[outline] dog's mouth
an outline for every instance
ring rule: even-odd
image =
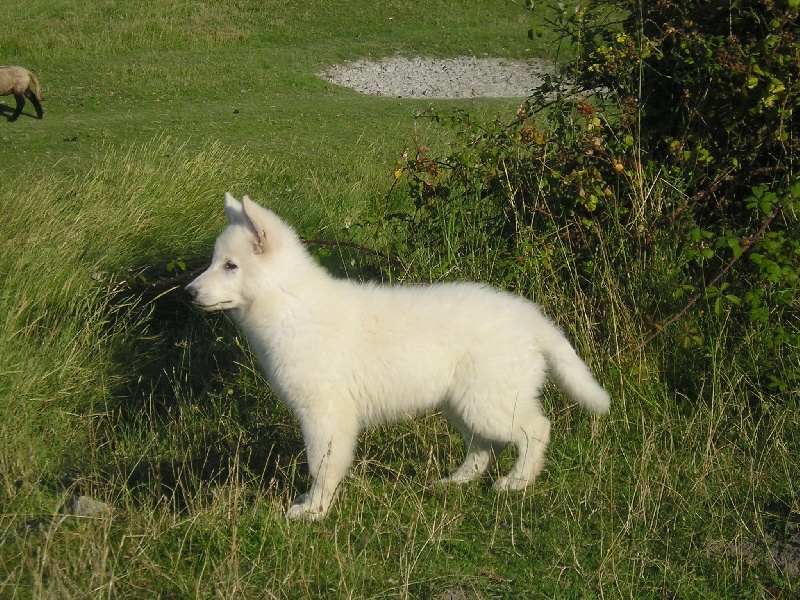
[[[213,312],[227,309],[232,308],[233,301],[222,301],[212,304],[203,304],[198,302],[194,302],[194,305],[200,309],[207,312]]]

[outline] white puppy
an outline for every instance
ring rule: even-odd
[[[328,512],[339,485],[351,465],[360,432],[367,427],[411,417],[425,411],[442,411],[463,436],[467,449],[463,464],[445,480],[462,484],[485,472],[493,457],[509,444],[515,444],[519,456],[509,473],[494,484],[500,490],[521,489],[531,483],[543,467],[544,454],[550,438],[550,421],[543,415],[538,398],[548,367],[559,386],[575,401],[596,414],[609,412],[610,400],[559,329],[529,300],[474,283],[451,283],[421,286],[382,286],[335,279],[314,261],[293,229],[272,212],[243,197],[241,203],[226,192],[224,206],[229,225],[217,238],[212,264],[185,289],[195,304],[205,311],[226,310],[246,336],[270,385],[300,422],[313,484],[309,492],[298,498],[286,513],[289,518],[321,519]]]

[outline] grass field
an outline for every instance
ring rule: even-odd
[[[650,332],[645,315],[630,312],[630,302],[671,258],[668,254],[625,257],[625,272],[600,269],[599,304],[579,293],[571,265],[531,273],[532,293],[564,326],[612,396],[612,413],[604,418],[589,417],[549,386],[544,401],[554,427],[546,471],[526,493],[497,494],[488,478],[460,488],[433,485],[464,453],[459,439],[437,415],[364,434],[355,466],[329,519],[319,524],[286,522],[282,511],[308,485],[298,426],[261,379],[239,334],[222,315],[199,315],[179,294],[186,273],[202,266],[222,225],[222,192],[245,193],[279,211],[307,237],[375,243],[369,232],[343,228],[381,210],[398,155],[415,142],[442,146],[445,135],[411,116],[431,102],[360,96],[315,77],[326,65],[367,55],[553,57],[558,47],[552,34],[527,40],[528,27],[547,27],[542,16],[499,1],[287,2],[244,0],[229,3],[39,0],[4,7],[0,63],[26,65],[43,81],[45,119],[33,119],[30,104],[15,124],[0,119],[0,277],[0,598],[756,598],[793,598],[800,589],[797,572],[784,564],[781,542],[800,522],[797,392],[781,402],[765,394],[741,355],[759,347],[756,339],[730,340],[724,313],[707,333],[720,344],[695,364],[666,336],[634,350]],[[113,507],[112,518],[67,516],[64,509],[75,495],[88,495]],[[511,100],[437,101],[435,107],[470,106],[483,113],[514,114]],[[325,258],[337,271],[360,277],[359,264],[332,256]],[[657,182],[651,182],[644,202],[658,202]],[[617,255],[612,238],[597,256]],[[503,454],[498,470],[507,469],[514,458]],[[607,315],[592,312],[599,305],[614,307]]]

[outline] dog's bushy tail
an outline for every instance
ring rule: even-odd
[[[559,387],[574,401],[595,414],[604,414],[610,411],[610,397],[594,378],[589,369],[560,330],[554,326],[546,344],[543,344],[543,351],[551,374]]]

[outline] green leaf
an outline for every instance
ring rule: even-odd
[[[728,238],[728,245],[731,249],[735,258],[739,258],[742,253],[742,249],[737,238]]]

